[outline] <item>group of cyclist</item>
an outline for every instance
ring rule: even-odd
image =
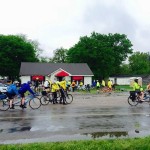
[[[21,84],[20,88],[19,86],[19,82],[18,81],[14,81],[13,84],[11,84],[8,86],[6,94],[10,101],[10,109],[15,109],[14,106],[13,101],[14,103],[14,98],[19,95],[21,96],[21,100],[20,107],[22,108],[26,108],[25,103],[25,94],[28,90],[31,94],[35,95],[35,91],[34,93],[33,91],[30,87],[31,85],[31,81],[29,81],[26,83]]]
[[[57,93],[59,90],[61,95],[60,99],[60,103],[63,103],[61,104],[66,105],[65,99],[65,95],[67,91],[67,86],[66,81],[64,76],[62,79],[62,81],[58,81],[54,80],[53,81],[47,80],[44,82],[44,89],[47,93],[50,92],[52,93],[53,97],[53,104],[59,103],[57,101]]]
[[[101,83],[97,80],[97,81],[94,80],[92,84],[92,87],[96,87],[98,93],[100,91],[107,92],[111,92],[113,88],[113,84],[111,80],[109,78],[107,82],[103,79],[102,78]]]
[[[19,94],[21,98],[21,100],[20,107],[22,108],[26,108],[25,103],[25,94],[27,91],[31,93],[34,97],[36,94],[32,88],[31,89],[32,85],[32,83],[33,82],[29,81],[26,83],[21,84],[19,88],[19,83],[18,81],[14,81],[13,83],[8,86],[6,94],[10,102],[9,101],[10,109],[15,109],[14,106],[13,101],[14,103],[15,96],[16,98]],[[44,83],[44,87],[43,91],[44,89],[47,93],[50,92],[51,92],[53,96],[53,104],[57,103],[57,91],[60,91],[61,95],[60,103],[63,103],[61,104],[66,105],[65,98],[64,100],[66,89],[66,81],[64,77],[63,80],[59,82],[55,80],[52,82],[48,80],[47,79]]]

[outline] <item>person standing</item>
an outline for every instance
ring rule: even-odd
[[[72,84],[71,85],[73,93],[74,92],[76,85],[75,81],[73,80]]]
[[[46,92],[50,92],[51,86],[52,82],[51,84],[51,81],[47,80],[45,80],[44,85],[44,89]]]
[[[110,91],[112,91],[112,81],[108,80],[108,81],[107,85]]]
[[[38,92],[39,84],[39,78],[36,78],[35,83],[35,92]]]
[[[67,93],[66,88],[67,87],[65,78],[63,78],[62,81],[61,81],[58,83],[60,88],[61,97],[60,98],[60,102],[61,104],[63,100],[63,105],[66,105],[66,100],[65,102],[66,95],[66,91]]]
[[[59,89],[59,87],[55,80],[52,82],[51,90],[53,98],[53,104],[56,104],[57,102],[57,92]]]
[[[79,84],[79,89],[82,90],[83,90],[83,84],[82,79]]]
[[[93,80],[92,85],[93,88],[97,87],[96,86],[96,82],[97,81]]]
[[[97,79],[96,86],[97,90],[99,90],[100,86],[100,84],[98,80]]]
[[[102,85],[102,88],[105,87],[105,82],[103,78],[101,85]]]

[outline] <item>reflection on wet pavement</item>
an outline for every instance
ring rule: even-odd
[[[65,140],[71,136],[79,137],[76,139],[88,139],[111,138],[122,138],[144,136],[150,134],[149,123],[150,125],[149,113],[150,115],[150,110],[148,106],[139,105],[138,107],[130,107],[126,101],[123,105],[105,106],[97,105],[98,101],[95,105],[87,105],[83,103],[82,105],[72,104],[66,106],[49,104],[49,105],[41,107],[41,109],[37,110],[32,110],[28,109],[23,111],[19,109],[16,109],[13,111],[0,112],[0,143],[3,143],[4,141],[11,140],[8,142],[14,142],[14,140],[22,139],[21,142],[23,142],[23,139],[29,139],[29,141],[33,141],[33,139],[40,138],[36,141],[46,138],[52,139],[51,137],[58,136],[66,136]],[[85,100],[93,102],[92,97],[87,96]],[[52,141],[58,140],[56,137]],[[77,102],[81,103],[80,101]]]

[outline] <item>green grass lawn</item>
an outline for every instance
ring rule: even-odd
[[[116,90],[112,92],[122,92],[133,91],[133,88],[128,85],[119,85],[115,86],[115,88]],[[80,92],[85,94],[88,93],[94,94],[98,93],[97,89],[95,88],[93,89],[91,89],[90,92],[81,90],[76,90],[76,92]],[[144,85],[142,86],[145,91],[147,85]],[[100,93],[100,92],[99,91],[99,93]]]
[[[116,89],[120,90],[119,89],[121,90],[130,91],[131,91],[134,89],[128,85],[119,85],[115,87],[117,88]],[[147,85],[144,85],[142,86],[145,91]]]
[[[60,142],[41,143],[22,144],[6,145],[0,145],[0,150],[150,150],[150,137],[146,137],[144,138],[125,139],[103,140],[88,140],[78,141]]]

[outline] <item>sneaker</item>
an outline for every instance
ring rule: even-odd
[[[15,109],[14,106],[14,105],[13,103],[11,108],[10,106],[10,109]]]
[[[23,105],[21,103],[20,107],[23,108]]]
[[[63,103],[63,105],[67,105],[67,103]]]
[[[13,106],[9,108],[11,109],[16,109],[13,107]]]
[[[139,101],[143,102],[146,101],[142,99]]]
[[[24,104],[22,107],[23,108],[27,108]]]

